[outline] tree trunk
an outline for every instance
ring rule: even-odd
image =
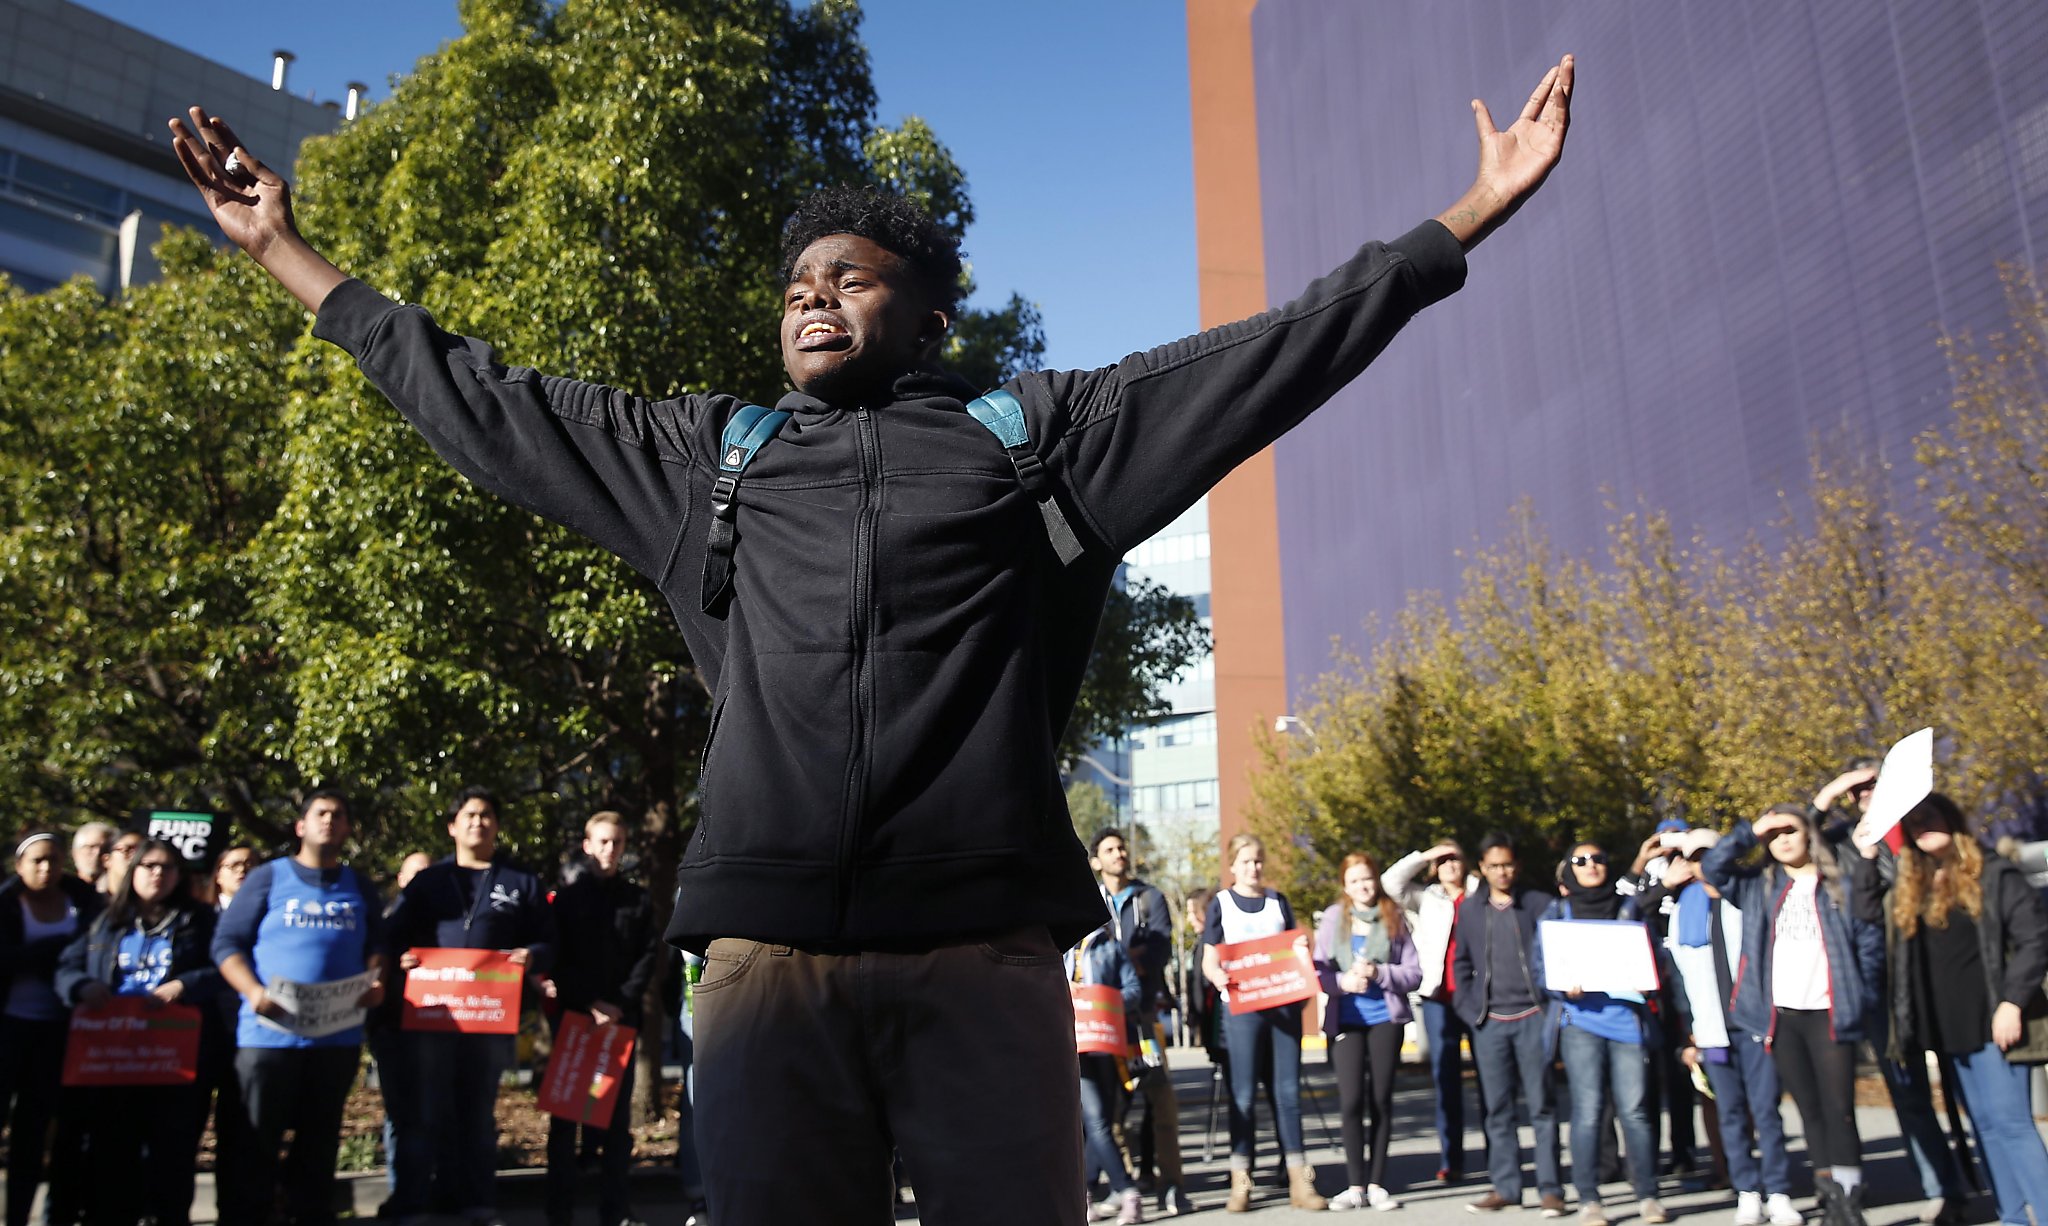
[[[684,747],[696,744],[706,730],[700,688],[680,685],[674,675],[657,675],[649,680],[642,720],[641,755],[646,773],[647,808],[642,820],[646,839],[645,876],[658,935],[666,930],[673,909],[675,877],[685,839],[682,793],[685,783],[694,784],[694,772],[685,780]],[[634,1118],[641,1123],[657,1122],[660,1112],[661,1069],[671,1020],[664,988],[674,968],[673,958],[661,957],[642,1004],[649,1023],[636,1056],[639,1062],[633,1104]]]

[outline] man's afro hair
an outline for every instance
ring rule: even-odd
[[[786,222],[782,230],[780,282],[787,286],[797,260],[812,243],[831,234],[850,234],[870,240],[901,258],[937,308],[952,318],[957,316],[963,267],[956,238],[936,223],[926,211],[900,193],[865,185],[836,184],[817,191],[802,202]]]

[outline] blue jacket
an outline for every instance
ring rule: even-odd
[[[1702,874],[1744,916],[1742,948],[1733,976],[1728,1021],[1750,1033],[1773,1038],[1775,1022],[1771,966],[1777,919],[1792,883],[1788,873],[1773,861],[1758,869],[1739,869],[1737,863],[1757,842],[1751,822],[1741,821],[1707,853],[1701,864]],[[1867,1019],[1875,1016],[1883,976],[1884,938],[1881,927],[1856,918],[1853,909],[1855,863],[1843,859],[1842,898],[1838,901],[1824,885],[1816,892],[1816,903],[1829,975],[1831,1036],[1839,1042],[1862,1040]]]

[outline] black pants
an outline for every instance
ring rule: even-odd
[[[132,1226],[144,1216],[155,1217],[158,1226],[188,1226],[195,1185],[195,1167],[204,1103],[197,1085],[76,1088],[66,1091],[67,1099],[76,1103],[87,1125],[89,1195],[86,1220],[96,1226]]]
[[[280,1190],[288,1218],[301,1226],[315,1226],[334,1221],[335,1170],[343,1112],[360,1064],[360,1046],[353,1043],[343,1046],[275,1048],[247,1047],[236,1052],[235,1069],[251,1137],[247,1149],[244,1203],[254,1222],[268,1221]],[[293,1133],[290,1151],[280,1165],[279,1154],[286,1131]]]
[[[1346,1025],[1333,1041],[1332,1050],[1340,1096],[1340,1114],[1344,1151],[1349,1181],[1353,1186],[1384,1185],[1388,1150],[1391,1138],[1394,1083],[1403,1027],[1390,1021],[1366,1027]],[[1368,1141],[1367,1108],[1370,1104],[1369,1142],[1371,1151],[1369,1172],[1365,1153]]]
[[[0,1117],[7,1124],[9,1154],[6,1172],[6,1226],[28,1226],[32,1201],[43,1178],[50,1129],[56,1113],[67,1033],[66,1020],[36,1021],[0,1016]],[[61,1195],[53,1177],[52,1198],[61,1201],[73,1198]],[[65,1173],[61,1165],[55,1174]]]
[[[626,1064],[609,1126],[603,1132],[598,1222],[602,1226],[615,1226],[631,1217],[627,1191],[633,1154],[632,1103],[638,1053]],[[593,1130],[558,1116],[549,1117],[546,1193],[549,1226],[568,1226],[573,1217],[578,1180],[578,1133],[587,1137]],[[554,1022],[553,1031],[559,1035],[560,1019]]]
[[[1855,1118],[1853,1099],[1855,1051],[1853,1043],[1835,1041],[1830,1032],[1830,1013],[1826,1010],[1799,1010],[1779,1008],[1771,1047],[1780,1081],[1793,1098],[1801,1116],[1810,1161],[1815,1170],[1860,1166],[1860,1139]]]
[[[1043,927],[919,952],[813,953],[736,938],[711,942],[695,999],[696,1138],[713,1219],[721,1226],[767,1226],[819,1222],[848,1226],[886,1226],[894,1219],[890,1150],[899,1148],[926,1226],[1083,1226],[1081,1122],[1071,1002],[1058,951]]]

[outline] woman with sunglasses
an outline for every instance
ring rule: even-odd
[[[1741,822],[1702,859],[1701,873],[1743,915],[1742,952],[1731,993],[1729,1020],[1746,1033],[1766,1035],[1779,1076],[1800,1111],[1817,1190],[1828,1226],[1864,1226],[1861,1145],[1854,1112],[1855,1049],[1876,1009],[1884,957],[1882,929],[1854,914],[1850,877],[1804,805],[1780,803],[1751,823]],[[1761,868],[1738,867],[1743,855],[1761,843],[1767,852]]]
[[[1394,1080],[1404,1028],[1413,1015],[1407,996],[1422,980],[1420,961],[1402,912],[1391,895],[1383,891],[1377,864],[1365,853],[1352,853],[1340,865],[1344,899],[1324,911],[1317,928],[1313,960],[1329,1003],[1324,1012],[1324,1029],[1339,1083],[1342,1136],[1350,1187],[1329,1201],[1330,1209],[1399,1209],[1401,1204],[1383,1184],[1392,1128]],[[1369,1102],[1371,1114],[1369,1129],[1365,1118]],[[1365,1158],[1370,1139],[1370,1167]]]
[[[1657,1198],[1657,1149],[1645,1106],[1650,1052],[1661,1033],[1641,994],[1571,990],[1551,993],[1560,1000],[1558,1048],[1566,1070],[1571,1098],[1571,1166],[1584,1226],[1604,1226],[1608,1220],[1601,1200],[1598,1158],[1604,1110],[1610,1100],[1624,1139],[1629,1176],[1642,1222],[1665,1223],[1670,1217]],[[1546,921],[1613,921],[1642,923],[1634,900],[1620,896],[1610,875],[1609,857],[1599,844],[1588,841],[1575,845],[1565,867],[1565,896],[1552,903],[1542,918]],[[1540,960],[1543,948],[1541,923],[1536,948]]]
[[[118,996],[139,996],[163,1003],[209,1009],[221,983],[209,952],[215,917],[210,907],[194,901],[182,888],[183,864],[178,852],[164,841],[143,840],[116,885],[106,910],[64,949],[54,985],[67,1006],[90,1008]],[[88,1123],[89,1172],[93,1188],[89,1221],[96,1226],[130,1226],[148,1216],[160,1226],[188,1226],[202,1113],[197,1084],[169,1086],[114,1086],[72,1091]]]
[[[14,847],[14,875],[0,887],[0,1012],[0,1121],[7,1125],[6,1226],[28,1226],[31,1205],[44,1174],[46,1142],[58,1102],[69,1011],[53,986],[58,958],[65,946],[95,918],[102,903],[91,884],[62,871],[63,846],[54,832],[39,830],[26,833]],[[60,1162],[52,1173],[51,1201],[60,1206],[77,1203],[75,1163]]]
[[[1857,879],[1856,904],[1860,917],[1883,928],[1892,958],[1889,997],[1892,1060],[1920,1062],[1929,1051],[1949,1061],[1974,1124],[2004,1223],[2048,1222],[2048,1155],[2031,1114],[2028,1066],[2048,1059],[2048,1005],[2042,994],[2043,975],[2048,973],[2048,908],[2015,864],[1977,844],[1965,816],[1949,797],[1934,792],[1904,816],[1904,843],[1896,855],[1880,840],[1860,849],[1872,865]]]

